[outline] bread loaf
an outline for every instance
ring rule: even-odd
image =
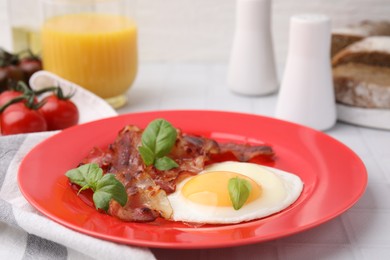
[[[342,64],[349,63],[362,63],[370,65],[377,66],[390,67],[390,36],[374,36],[365,38],[348,46],[336,54],[332,59],[332,66],[334,67]]]
[[[382,67],[369,65],[362,63],[346,63],[333,68],[333,78],[335,91],[336,101],[343,104],[366,108],[390,108],[390,67]]]
[[[390,36],[390,22],[386,21],[363,21],[360,23],[340,28],[337,28],[332,31],[332,42],[331,55],[332,57],[344,48],[353,43],[361,40],[367,37],[374,36]]]
[[[389,111],[390,107],[390,22],[380,22],[364,21],[364,22],[345,28],[334,30],[332,36],[332,56],[333,78],[335,93],[335,98],[338,105],[338,118],[343,121],[364,125],[378,127],[383,127],[383,124],[361,115],[368,115],[367,112]],[[357,108],[360,116],[356,116]]]

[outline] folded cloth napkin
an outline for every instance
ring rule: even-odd
[[[77,232],[67,228],[49,219],[40,213],[27,202],[19,190],[17,183],[17,175],[19,166],[24,157],[36,144],[57,133],[58,132],[47,132],[6,136],[0,136],[0,259],[95,259],[156,259],[149,249],[123,245],[91,237]],[[42,71],[39,75],[41,79],[54,80],[60,84],[68,83],[69,90],[76,91],[72,99],[77,105],[83,118],[80,122],[85,122],[104,117],[116,115],[116,112],[101,99],[74,84],[64,81],[56,76]],[[36,84],[34,88],[42,85]]]

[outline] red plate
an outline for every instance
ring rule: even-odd
[[[246,114],[210,111],[159,111],[123,115],[93,122],[67,129],[36,146],[23,160],[18,175],[19,186],[26,199],[38,210],[49,218],[67,227],[88,235],[116,242],[140,246],[164,248],[212,248],[242,245],[274,239],[293,234],[314,227],[335,217],[347,210],[360,198],[367,184],[367,173],[364,165],[357,155],[344,145],[323,133],[298,125],[266,117]],[[75,167],[93,146],[105,147],[114,140],[119,130],[126,124],[133,124],[144,127],[155,118],[164,118],[185,132],[199,134],[222,141],[260,143],[264,142],[272,145],[277,155],[275,167],[299,175],[304,183],[304,189],[298,200],[286,210],[266,218],[241,224],[200,227],[196,228],[173,222],[155,223],[125,223],[113,217],[100,213],[83,202],[70,187],[64,174],[68,170]]]

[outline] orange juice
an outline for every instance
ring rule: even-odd
[[[103,98],[112,98],[124,94],[131,85],[135,78],[137,70],[137,31],[135,23],[130,19],[124,16],[87,13],[75,14],[54,17],[47,20],[42,27],[42,40],[43,62],[44,69],[52,72],[66,79],[76,83]]]

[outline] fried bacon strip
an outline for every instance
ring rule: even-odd
[[[113,200],[111,201],[108,213],[124,221],[141,222],[147,222],[152,221],[159,217],[169,219],[172,214],[172,209],[166,195],[175,191],[177,183],[182,179],[202,171],[213,155],[229,152],[233,154],[239,161],[247,161],[254,157],[261,155],[273,158],[274,154],[271,147],[266,145],[254,146],[246,144],[237,144],[231,143],[223,144],[219,144],[215,141],[207,138],[184,134],[179,129],[178,131],[176,143],[168,156],[176,161],[179,167],[164,171],[160,171],[152,166],[145,166],[139,153],[138,148],[141,144],[141,139],[143,130],[134,125],[128,125],[120,131],[115,141],[105,150],[98,148],[94,148],[81,164],[92,163],[97,163],[106,172],[115,173],[117,179],[125,186],[128,196],[128,203],[123,207]]]
[[[265,145],[258,145],[254,146],[247,144],[226,143],[222,143],[220,144],[219,145],[220,149],[220,153],[226,153],[231,152],[236,157],[238,161],[246,162],[255,157],[260,156],[265,156],[271,158],[273,158],[274,154],[272,147]]]

